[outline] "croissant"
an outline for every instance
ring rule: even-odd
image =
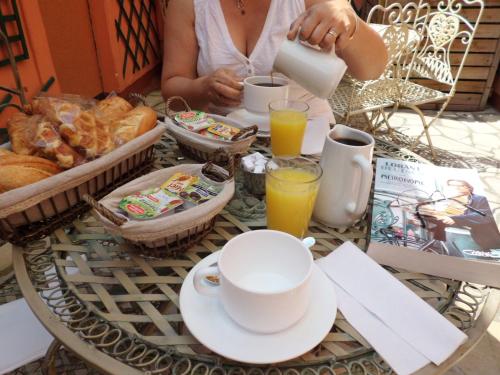
[[[82,112],[82,107],[76,103],[70,102],[61,98],[47,97],[39,97],[32,100],[31,111],[35,114],[39,114],[45,116],[51,121],[57,123],[72,123],[77,116]]]
[[[23,155],[32,155],[36,153],[36,148],[34,144],[34,138],[36,131],[37,124],[35,118],[24,114],[20,112],[13,115],[7,123],[7,127],[12,149],[15,153]]]
[[[150,108],[145,106],[139,106],[128,112],[117,121],[113,122],[112,129],[114,137],[114,141],[117,146],[124,144],[152,129],[156,125],[157,119],[156,112]]]
[[[96,123],[94,115],[88,111],[83,111],[75,118],[72,123],[62,123],[59,127],[59,131],[64,140],[66,140],[72,147],[76,147],[81,149],[85,152],[87,157],[94,158],[97,154],[97,144]]]
[[[45,120],[39,123],[35,141],[42,153],[49,158],[55,160],[60,167],[67,169],[83,163],[83,157],[77,153],[74,149],[63,141],[51,122]]]

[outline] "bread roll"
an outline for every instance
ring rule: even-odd
[[[25,115],[26,114],[17,111],[7,122],[7,127],[12,149],[15,153],[23,155],[32,155],[36,153],[36,148],[34,144],[34,138],[36,133],[37,121],[36,123],[37,118]]]
[[[15,153],[4,148],[0,148],[0,161],[3,156],[14,155],[18,155],[16,154]]]
[[[34,156],[19,155],[12,153],[4,155],[0,154],[0,167],[5,166],[14,166],[29,167],[34,168],[48,172],[52,174],[56,174],[62,171],[62,170],[58,165],[51,161],[46,159]]]
[[[5,166],[0,166],[0,193],[1,193],[24,186],[32,183],[37,182],[53,175],[52,173],[35,168],[23,166],[15,165],[9,165]]]
[[[96,117],[104,122],[108,122],[110,124],[124,115],[128,112],[133,109],[132,105],[124,99],[118,96],[113,96],[100,101],[96,106]]]
[[[157,119],[156,112],[150,108],[145,106],[138,106],[113,123],[112,129],[113,131],[114,141],[117,146],[124,144],[152,129],[156,125]]]

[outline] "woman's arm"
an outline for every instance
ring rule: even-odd
[[[162,77],[161,87],[163,96],[165,100],[172,96],[183,96],[194,109],[205,109],[209,102],[224,106],[234,106],[239,105],[242,87],[238,83],[238,79],[231,70],[219,69],[209,76],[197,77],[198,44],[194,25],[195,19],[193,1],[189,0],[170,0],[167,9],[164,26],[164,47]]]
[[[345,0],[306,0],[306,12],[299,17],[292,25],[288,38],[293,40],[300,28],[300,38],[314,45],[319,45],[322,49],[329,50],[334,46],[339,57],[345,60],[350,74],[355,78],[362,80],[377,79],[383,72],[387,63],[387,51],[382,39],[379,34],[358,17],[358,25],[356,30],[356,15],[349,3]],[[330,30],[338,35],[337,38],[329,32]]]

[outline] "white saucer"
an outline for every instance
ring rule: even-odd
[[[281,362],[295,358],[305,353],[318,345],[331,330],[336,317],[337,305],[334,287],[325,274],[315,265],[311,281],[311,304],[305,316],[297,323],[289,329],[273,334],[258,334],[247,330],[238,325],[229,317],[216,297],[209,297],[198,294],[194,288],[193,281],[193,274],[200,268],[208,266],[217,262],[219,251],[201,260],[189,273],[183,283],[180,293],[180,308],[183,320],[193,336],[205,346],[214,352],[229,359],[241,362],[256,364],[265,364]]]
[[[243,108],[242,108],[228,114],[226,117],[245,123],[248,126],[256,124],[258,126],[259,130],[257,134],[258,137],[269,138],[270,136],[269,114],[250,112]]]

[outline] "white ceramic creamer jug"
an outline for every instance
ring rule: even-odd
[[[273,65],[274,70],[282,73],[316,96],[322,98],[329,98],[334,92],[342,78],[347,68],[347,66],[344,61],[336,55],[334,49],[330,52],[326,52],[302,42],[297,38],[293,41],[286,39],[281,45]]]

